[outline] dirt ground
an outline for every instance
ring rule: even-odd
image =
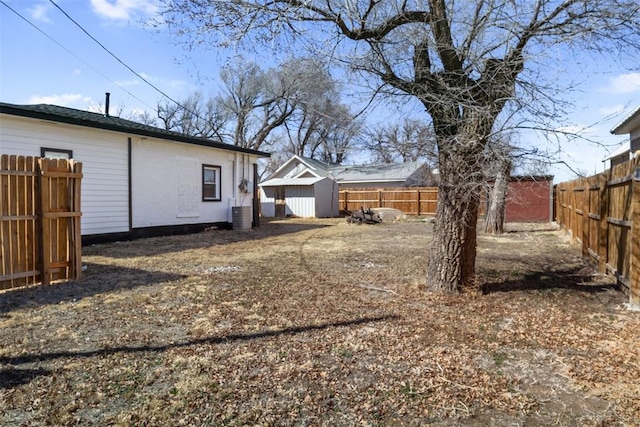
[[[0,293],[0,426],[59,425],[176,425],[389,426],[393,425],[482,426],[633,426],[640,420],[640,313],[624,309],[625,296],[581,258],[579,250],[552,227],[511,227],[512,232],[498,237],[480,235],[478,251],[478,278],[484,285],[484,296],[427,294],[422,287],[432,223],[416,220],[370,225],[348,225],[344,219],[264,221],[262,228],[244,231],[212,230],[195,235],[166,237],[86,247],[83,259],[87,269],[81,281]]]

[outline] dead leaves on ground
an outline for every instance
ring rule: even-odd
[[[632,425],[639,418],[640,315],[619,308],[625,297],[603,283],[591,283],[592,271],[556,233],[530,231],[480,239],[479,275],[494,291],[483,296],[425,294],[421,288],[430,225],[420,222],[384,224],[374,227],[350,227],[342,222],[294,220],[270,223],[245,233],[216,230],[193,236],[177,236],[87,248],[84,259],[91,266],[81,283],[2,295],[0,302],[0,380],[0,422],[4,425],[78,424],[151,425],[542,425]]]

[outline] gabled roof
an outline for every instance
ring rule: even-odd
[[[630,154],[630,146],[628,142],[626,142],[623,144],[603,159],[603,162],[612,159],[626,154],[628,157]]]
[[[0,113],[5,114],[69,124],[91,128],[102,129],[155,138],[185,143],[256,155],[262,157],[270,157],[270,153],[239,147],[224,143],[203,138],[193,137],[159,128],[112,116],[48,104],[24,105],[19,105],[0,102]]]
[[[373,182],[396,181],[405,181],[421,167],[423,166],[423,163],[417,162],[407,162],[405,163],[368,165],[356,166],[343,166],[342,170],[337,171],[335,178],[339,183]]]
[[[289,186],[310,186],[315,184],[318,182],[329,179],[325,177],[314,177],[312,178],[275,178],[267,180],[260,184],[261,186],[266,187]]]
[[[341,165],[330,163],[295,155],[274,172],[263,184],[268,182],[270,186],[274,179],[307,179],[310,175],[314,177],[329,177],[340,183],[394,182],[405,181],[423,166],[423,163],[417,162],[412,162],[392,164],[360,165]]]
[[[621,135],[629,133],[635,128],[640,126],[640,106],[639,106],[630,114],[611,130],[611,133],[617,135]]]

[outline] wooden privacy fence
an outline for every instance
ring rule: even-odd
[[[399,187],[397,188],[363,188],[343,189],[339,191],[339,208],[342,212],[344,210],[353,211],[358,210],[362,207],[367,208],[390,208],[397,209],[408,215],[435,215],[437,205],[438,187]],[[480,193],[479,215],[484,215],[486,212],[486,194],[482,190]]]
[[[81,258],[80,199],[82,164],[72,160],[29,157],[2,154],[0,161],[0,290],[8,289],[38,283],[48,284],[55,280],[70,279],[80,279],[82,272]]]
[[[636,158],[597,175],[591,177],[558,184],[555,189],[556,213],[556,220],[561,227],[571,234],[573,239],[581,242],[583,254],[596,262],[601,272],[614,275],[629,294],[631,304],[640,304],[640,158]]]
[[[339,191],[339,209],[353,211],[358,210],[362,207],[367,208],[390,208],[397,209],[408,215],[435,215],[436,210],[438,190],[437,187],[402,187],[398,188],[393,188],[379,189],[381,188],[344,189]]]

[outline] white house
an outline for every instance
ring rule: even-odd
[[[197,231],[212,225],[236,224],[233,214],[237,212],[241,228],[246,228],[247,218],[258,225],[257,159],[271,154],[176,133],[111,116],[52,105],[17,105],[0,103],[0,153],[17,155],[72,158],[83,163],[83,174],[81,198],[83,243]]]
[[[610,160],[611,167],[627,161],[640,151],[640,107],[638,107],[610,131],[615,135],[623,135],[630,134],[629,142],[624,144],[612,153],[606,160]]]
[[[262,214],[266,217],[281,217],[292,215],[303,217],[333,217],[338,215],[339,190],[345,188],[388,188],[412,185],[422,180],[429,170],[424,164],[417,162],[394,164],[362,165],[337,165],[299,156],[293,156],[266,180],[260,184]]]

